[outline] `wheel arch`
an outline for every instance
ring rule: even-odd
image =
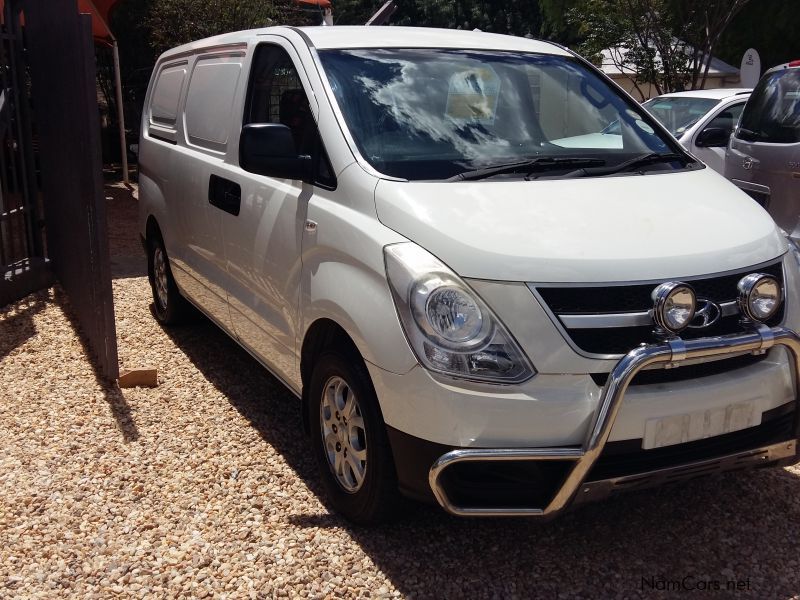
[[[302,410],[303,426],[306,433],[310,432],[307,409],[309,384],[316,359],[330,348],[339,348],[348,353],[353,357],[363,361],[363,357],[354,340],[342,326],[333,319],[326,317],[322,317],[315,320],[306,331],[301,348],[300,357],[300,375],[302,390]]]

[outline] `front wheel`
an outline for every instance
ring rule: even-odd
[[[327,353],[318,360],[310,380],[308,412],[312,445],[330,502],[335,510],[357,524],[369,525],[385,521],[396,512],[399,498],[396,476],[385,428],[371,380],[360,357]]]

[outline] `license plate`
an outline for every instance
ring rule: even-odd
[[[680,415],[650,419],[645,422],[645,433],[642,445],[643,449],[650,449],[694,441],[744,429],[761,424],[761,411],[757,409],[757,401],[747,401],[722,407]]]

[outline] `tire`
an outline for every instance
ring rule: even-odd
[[[162,238],[157,233],[148,238],[148,275],[152,291],[154,307],[154,315],[159,322],[165,325],[174,325],[185,321],[190,311],[188,303],[179,292],[171,271],[167,254]]]
[[[352,522],[361,525],[374,525],[388,520],[397,514],[400,503],[396,474],[383,420],[371,380],[362,359],[352,352],[342,353],[326,352],[317,360],[309,383],[308,420],[312,447],[329,501],[334,509]]]

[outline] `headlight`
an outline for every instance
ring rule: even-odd
[[[671,333],[677,333],[688,327],[695,315],[696,299],[694,291],[690,285],[680,282],[667,282],[654,289],[651,296],[654,303],[653,318],[658,328]]]
[[[461,351],[466,347],[477,347],[483,344],[492,332],[492,319],[485,317],[478,303],[460,287],[449,285],[439,277],[434,276],[417,283],[411,293],[411,306],[416,322],[423,327],[428,335],[435,338],[440,345]]]
[[[775,278],[769,275],[755,273],[748,275],[741,279],[738,284],[738,302],[741,313],[750,321],[763,322],[774,316],[780,306],[782,295],[781,286]]]
[[[464,282],[440,261],[412,242],[386,246],[385,253],[387,276],[403,329],[419,361],[429,370],[451,376],[473,380],[500,383],[520,383],[534,375],[535,371],[517,344],[491,311]]]

